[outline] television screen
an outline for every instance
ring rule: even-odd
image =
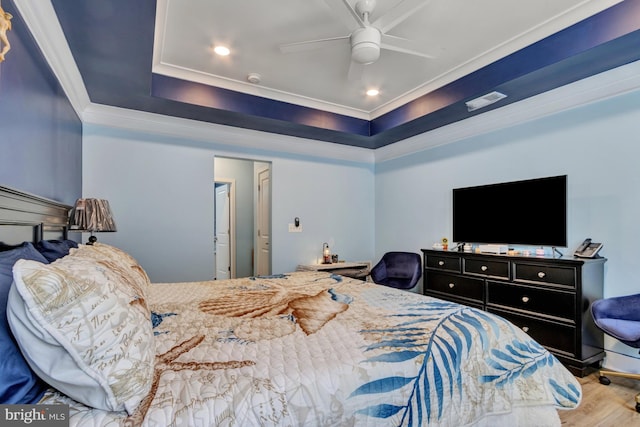
[[[463,188],[453,189],[453,241],[460,243],[508,244],[567,247],[566,217],[567,213],[567,175],[534,179]]]

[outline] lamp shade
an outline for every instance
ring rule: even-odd
[[[108,201],[104,199],[85,198],[81,198],[76,201],[74,208],[71,211],[69,219],[69,227],[71,231],[104,232],[113,232],[117,231],[115,222]]]

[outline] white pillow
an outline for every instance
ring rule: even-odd
[[[19,260],[14,267],[14,283],[10,291],[7,313],[10,326],[27,361],[35,372],[49,384],[76,400],[88,406],[111,411],[125,410],[131,415],[150,390],[153,377],[155,350],[150,314],[143,295],[136,295],[130,279],[122,269],[104,264],[89,257],[83,257],[82,253],[93,249],[87,247],[47,265],[35,261]]]
[[[116,247],[98,242],[91,245],[80,245],[77,249],[73,248],[69,251],[77,258],[86,258],[98,261],[102,264],[111,269],[116,269],[122,272],[125,276],[128,283],[138,294],[144,296],[150,284],[150,280],[146,272],[132,256],[124,251]]]

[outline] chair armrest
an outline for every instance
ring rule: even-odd
[[[377,283],[377,282],[382,280],[387,277],[386,265],[382,260],[371,269],[370,274],[369,274],[372,280]]]

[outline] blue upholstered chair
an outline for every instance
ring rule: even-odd
[[[591,312],[597,327],[605,333],[634,348],[640,348],[640,294],[634,294],[632,295],[608,298],[594,301],[591,307]],[[604,370],[600,370],[599,377],[600,383],[607,385],[611,383],[607,376],[616,376],[640,380],[640,374]],[[640,393],[635,396],[636,404],[636,411],[640,413]]]
[[[383,285],[400,289],[411,289],[416,285],[422,274],[421,256],[417,253],[405,252],[386,252],[379,262],[371,269],[370,276],[373,282]]]

